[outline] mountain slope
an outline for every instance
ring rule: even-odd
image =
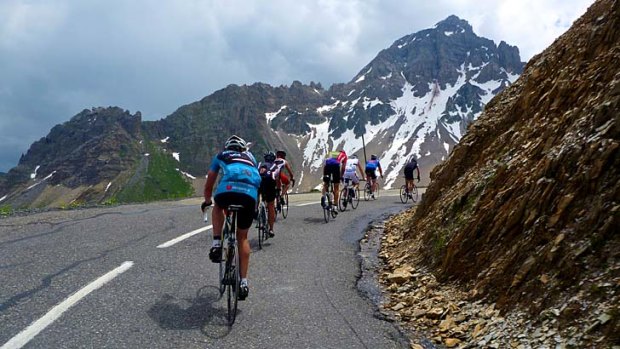
[[[557,331],[582,347],[607,347],[620,342],[619,312],[620,278],[620,220],[620,64],[620,2],[612,0],[598,0],[570,29],[541,54],[531,60],[518,80],[488,104],[482,116],[473,124],[447,160],[433,170],[431,183],[419,208],[400,218],[408,222],[402,228],[405,241],[398,244],[396,255],[431,268],[440,279],[466,285],[472,297],[494,303],[504,313],[517,309],[527,310],[537,319],[539,314],[551,314]]]
[[[119,108],[98,108],[80,113],[69,122],[52,130],[48,137],[34,144],[19,164],[0,180],[0,203],[8,203],[15,207],[47,206],[60,201],[60,194],[41,200],[42,191],[28,189],[42,177],[29,178],[39,165],[44,176],[54,172],[52,184],[62,183],[70,201],[78,199],[88,203],[114,200],[125,185],[143,187],[149,163],[144,154],[156,150],[175,157],[179,175],[192,181],[197,192],[212,158],[230,134],[237,134],[252,142],[252,150],[259,159],[266,150],[284,149],[296,173],[297,182],[296,191],[308,191],[320,185],[322,163],[328,151],[339,148],[363,157],[362,148],[365,141],[368,157],[372,152],[379,155],[386,175],[385,186],[393,186],[400,175],[405,161],[412,155],[418,157],[424,184],[431,169],[443,160],[462,136],[468,124],[477,117],[492,97],[515,80],[522,69],[517,48],[476,36],[466,21],[452,15],[432,28],[403,37],[381,52],[348,83],[336,84],[326,90],[319,84],[294,82],[289,86],[274,87],[261,83],[241,86],[231,85],[198,101],[181,107],[162,120],[141,122],[139,114],[133,117]],[[149,197],[143,193],[123,196],[127,198]],[[92,123],[97,113],[107,117]],[[163,187],[161,194],[178,191]]]
[[[444,159],[465,131],[468,124],[478,116],[488,101],[496,94],[515,80],[522,71],[523,65],[519,58],[518,49],[501,42],[497,47],[493,41],[476,36],[467,22],[451,15],[433,28],[400,38],[389,48],[381,52],[347,84],[334,85],[328,93],[329,103],[312,110],[291,110],[290,105],[285,109],[286,115],[282,115],[282,109],[273,110],[271,126],[281,130],[289,121],[296,122],[290,115],[299,115],[306,118],[307,130],[292,134],[303,150],[304,158],[303,167],[304,175],[313,177],[310,188],[317,184],[322,160],[328,151],[337,148],[360,155],[364,140],[369,151],[378,155],[387,174],[385,184],[390,188],[401,174],[406,159],[413,155],[417,156],[424,175]]]

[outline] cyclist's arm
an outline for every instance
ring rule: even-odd
[[[293,180],[294,180],[294,175],[292,169],[290,165],[287,160],[286,164],[285,162],[285,167],[290,176],[290,179]]]
[[[207,175],[207,179],[205,183],[204,190],[204,194],[205,202],[209,203],[213,202],[211,201],[213,190],[213,188],[217,178],[218,174],[219,173],[212,170],[209,170]]]
[[[381,176],[382,178],[383,176],[383,174],[382,169],[380,163],[378,163],[378,166],[379,172]]]
[[[360,162],[357,163],[357,167],[359,170],[360,174],[360,178],[363,180],[365,180],[365,173],[362,168]]]

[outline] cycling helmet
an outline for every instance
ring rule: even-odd
[[[275,154],[281,158],[285,159],[286,157],[286,152],[282,150],[277,150]]]
[[[272,152],[270,151],[264,154],[264,158],[265,162],[271,162],[275,161],[276,157],[276,155]]]
[[[376,160],[377,159],[377,155],[373,154],[371,156],[371,160]]]
[[[225,149],[230,150],[244,151],[247,150],[247,142],[240,137],[235,135],[231,135],[225,143]]]

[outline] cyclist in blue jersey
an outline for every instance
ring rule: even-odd
[[[225,150],[217,154],[213,159],[207,177],[204,189],[204,201],[201,207],[203,211],[208,206],[212,205],[212,194],[218,174],[222,175],[213,197],[214,205],[212,212],[213,234],[213,240],[209,255],[212,262],[219,263],[221,258],[221,235],[225,217],[224,210],[230,205],[239,205],[243,207],[237,214],[237,230],[236,234],[239,246],[239,265],[241,279],[239,293],[239,299],[244,300],[249,292],[247,276],[249,265],[249,258],[251,250],[247,237],[248,231],[253,221],[258,191],[261,181],[255,158],[247,149],[247,143],[240,137],[233,135],[225,142]]]
[[[378,160],[376,155],[372,154],[374,155],[371,155],[371,160],[367,161],[366,163],[365,172],[367,177],[371,182],[373,194],[372,195],[373,199],[374,197],[374,193],[376,192],[377,182],[376,170],[378,169],[381,176],[381,178],[383,178],[383,174],[381,166],[379,160]]]

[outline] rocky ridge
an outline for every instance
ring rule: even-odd
[[[620,30],[620,3],[615,0],[597,0],[571,28],[542,53],[531,60],[518,80],[488,103],[484,113],[471,126],[445,163],[434,169],[431,183],[419,207],[395,219],[386,228],[387,237],[383,247],[387,265],[384,280],[392,292],[386,307],[394,311],[411,327],[426,326],[440,343],[460,347],[609,347],[620,344],[620,237],[618,233],[620,204]],[[401,274],[404,280],[395,280],[395,274]]]

